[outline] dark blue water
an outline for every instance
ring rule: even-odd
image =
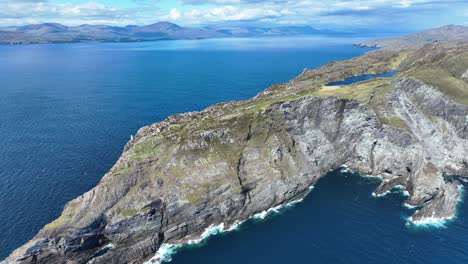
[[[308,38],[274,39],[245,39],[182,41],[165,41],[150,43],[37,45],[23,46],[0,46],[0,259],[31,238],[42,226],[58,217],[65,203],[95,186],[100,179],[119,157],[124,145],[140,127],[162,120],[171,114],[202,109],[214,103],[249,98],[273,84],[287,81],[302,72],[305,67],[313,68],[333,60],[348,59],[366,51],[350,46],[357,39]]]
[[[272,215],[264,220],[249,220],[236,231],[211,237],[203,243],[203,247],[195,247],[180,249],[172,258],[171,264],[202,263],[244,264],[275,263],[350,263],[360,264],[443,263],[468,263],[468,208],[464,203],[460,206],[457,219],[448,223],[443,227],[417,227],[406,224],[406,219],[415,212],[401,206],[406,198],[400,192],[395,191],[382,198],[374,198],[371,194],[379,184],[379,180],[366,178],[350,173],[332,172],[317,183],[314,189],[303,202],[281,211],[279,215]]]
[[[0,211],[0,259],[32,237],[43,225],[58,217],[65,203],[93,187],[118,158],[124,145],[139,127],[159,121],[171,114],[202,109],[217,102],[250,98],[272,84],[286,81],[300,73],[305,67],[313,68],[331,61],[354,57],[367,50],[350,45],[357,39],[321,38],[242,39],[109,44],[72,44],[56,45],[0,46]],[[448,259],[468,260],[459,247],[467,248],[464,205],[460,211],[460,217],[445,229],[416,231],[405,227],[405,221],[400,218],[409,214],[400,206],[401,198],[374,199],[369,196],[375,184],[359,181],[348,181],[328,176],[304,203],[297,206],[287,213],[260,224],[244,225],[245,230],[214,238],[204,248],[184,251],[174,257],[174,263],[227,263],[231,262],[268,263],[311,262],[311,260],[355,260],[359,257],[385,252],[396,261],[399,255],[409,250],[417,252],[412,255],[417,261],[434,255],[435,264],[445,251]]]
[[[363,81],[368,80],[369,80],[381,77],[391,77],[397,74],[399,72],[395,71],[390,71],[392,72],[388,72],[380,74],[365,74],[363,75],[350,77],[343,80],[329,83],[325,86],[330,86],[347,85]]]

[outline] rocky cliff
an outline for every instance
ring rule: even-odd
[[[218,104],[203,111],[171,116],[165,121],[142,128],[126,146],[121,157],[95,188],[67,204],[60,218],[44,227],[33,239],[10,255],[4,263],[142,263],[151,258],[163,243],[179,244],[198,237],[207,227],[223,223],[228,226],[270,208],[302,198],[315,183],[330,170],[334,170],[344,165],[362,174],[381,176],[383,181],[374,194],[379,195],[398,185],[403,186],[410,194],[407,204],[420,208],[412,218],[413,222],[434,218],[446,219],[454,216],[459,195],[458,182],[448,175],[468,176],[468,43],[441,45],[427,45],[420,49],[408,51],[378,50],[348,61],[334,62],[315,70],[307,70],[293,81],[271,87],[250,100]],[[344,86],[324,86],[329,82],[369,73],[381,73],[398,69],[399,74],[390,78],[379,78]]]

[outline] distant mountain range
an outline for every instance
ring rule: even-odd
[[[0,27],[0,44],[17,44],[50,43],[87,42],[120,42],[188,39],[220,38],[239,37],[281,36],[302,35],[335,35],[344,33],[327,30],[321,30],[307,26],[291,26],[264,28],[260,27],[204,27],[198,28],[184,27],[168,22],[159,22],[154,24],[143,26],[137,26],[131,25],[123,27],[100,25],[91,25],[69,26],[53,23],[49,23],[21,26]]]
[[[464,42],[468,41],[468,27],[459,25],[448,25],[442,27],[430,29],[420,32],[400,37],[390,38],[384,38],[372,40],[362,43],[358,44],[359,46],[372,47],[392,49],[414,49],[419,48],[427,44],[432,43],[460,42]]]

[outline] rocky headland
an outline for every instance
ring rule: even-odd
[[[60,217],[46,226],[30,241],[10,255],[3,263],[116,263],[142,263],[151,259],[163,243],[180,244],[198,238],[209,227],[223,224],[228,227],[266,210],[303,198],[314,184],[329,171],[344,166],[361,174],[383,177],[382,183],[373,194],[380,195],[398,185],[409,193],[407,204],[418,208],[411,221],[425,221],[429,219],[448,219],[454,217],[460,193],[457,181],[450,175],[468,176],[468,43],[464,42],[427,44],[419,48],[405,49],[387,48],[371,52],[347,61],[333,62],[315,70],[307,70],[290,82],[273,86],[250,100],[217,104],[203,111],[174,115],[164,121],[141,128],[127,145],[118,161],[95,188],[68,203]],[[326,86],[326,84],[349,77],[372,73],[382,73],[397,70],[398,74],[388,78],[379,78],[342,86]]]

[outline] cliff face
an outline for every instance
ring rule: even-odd
[[[372,52],[352,60],[332,63],[316,70],[308,70],[291,82],[271,87],[251,100],[216,105],[203,111],[172,116],[165,121],[142,128],[128,144],[119,160],[95,188],[67,204],[60,218],[44,227],[35,238],[13,253],[4,263],[140,263],[151,258],[163,242],[176,244],[196,238],[209,226],[223,223],[228,226],[269,208],[303,198],[311,186],[329,171],[344,165],[362,174],[379,175],[384,179],[374,194],[379,195],[398,185],[404,186],[411,196],[406,203],[422,208],[412,217],[415,222],[431,218],[449,218],[454,215],[459,194],[457,181],[447,179],[446,175],[468,176],[468,83],[465,77],[468,66],[468,44],[426,46],[419,50],[401,52],[385,50]],[[323,85],[346,77],[370,73],[381,73],[399,69],[399,74],[391,78],[376,79],[341,87],[331,87]]]

